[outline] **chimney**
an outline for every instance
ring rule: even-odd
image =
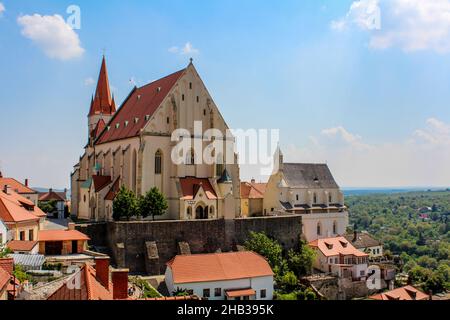
[[[75,223],[71,222],[69,223],[68,224],[68,230],[75,230]]]
[[[120,270],[115,270],[112,272],[113,292],[113,299],[116,300],[124,300],[128,298],[128,279],[129,269],[118,269]]]
[[[11,188],[12,190],[11,186],[7,185],[5,185],[3,189],[3,192],[9,195],[11,194]]]
[[[0,268],[3,269],[11,275],[13,274],[14,268],[14,262],[13,258],[0,258]]]
[[[107,257],[96,257],[95,260],[96,278],[102,286],[109,290],[109,270],[110,258],[106,256]]]
[[[28,181],[29,183],[28,179],[25,179],[25,186],[28,187]]]

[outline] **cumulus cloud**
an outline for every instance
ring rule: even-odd
[[[3,5],[4,4],[0,2],[0,18],[6,10],[5,6]]]
[[[378,29],[381,27],[381,16],[379,4],[379,0],[360,0],[352,3],[348,12],[345,17],[331,22],[331,28],[337,30],[341,31],[353,25],[355,25],[361,29],[365,30]]]
[[[194,47],[191,42],[187,42],[182,48],[175,46],[172,47],[167,50],[171,53],[185,55],[194,55],[199,54],[199,50]]]
[[[317,135],[311,138],[311,142],[302,148],[292,144],[283,150],[286,161],[295,162],[315,162],[328,163],[338,182],[343,186],[368,187],[428,186],[448,186],[450,179],[450,133],[450,124],[434,118],[429,118],[422,128],[415,130],[406,140],[393,143],[373,144],[365,143],[359,135],[350,132],[342,127],[324,129]]]
[[[89,77],[84,80],[84,85],[86,86],[90,86],[95,84],[95,80],[91,77]]]
[[[37,14],[32,15],[26,15],[18,17],[17,22],[22,28],[22,35],[31,40],[40,48],[41,48],[48,57],[61,60],[68,60],[82,56],[85,50],[81,46],[80,40],[78,35],[64,20],[60,15],[44,16]]]
[[[411,52],[423,50],[431,50],[440,53],[446,53],[450,52],[450,0],[362,0],[353,2],[347,14],[344,18],[331,22],[332,29],[341,31],[355,25],[370,32],[369,47],[376,49],[387,49],[393,47],[398,47],[407,52]],[[376,28],[365,27],[365,22],[377,15],[369,14],[375,12],[377,6],[380,11],[380,30],[375,30]]]

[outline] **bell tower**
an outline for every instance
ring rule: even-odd
[[[90,110],[88,116],[89,142],[91,143],[98,136],[114,115],[116,111],[116,107],[114,97],[111,93],[109,82],[105,56],[103,56],[100,72],[95,93],[91,100]]]

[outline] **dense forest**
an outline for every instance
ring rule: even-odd
[[[396,255],[400,257],[402,262],[398,271],[409,274],[409,281],[427,291],[440,292],[450,289],[450,221],[449,217],[450,211],[450,191],[431,191],[427,192],[419,192],[349,196],[346,200],[350,214],[350,225],[360,231],[367,231],[383,243],[385,251],[388,256]]]

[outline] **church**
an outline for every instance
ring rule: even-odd
[[[157,187],[167,199],[168,207],[166,214],[156,218],[166,220],[220,219],[218,218],[232,219],[240,216],[240,190],[239,167],[237,163],[237,155],[229,149],[223,149],[219,152],[212,151],[214,162],[204,162],[194,147],[184,155],[181,163],[172,161],[172,151],[176,144],[171,134],[178,129],[188,130],[194,145],[200,143],[204,149],[210,145],[202,134],[198,136],[194,135],[194,124],[200,123],[203,130],[216,129],[225,137],[228,127],[226,123],[191,61],[187,67],[143,86],[133,88],[120,107],[116,108],[115,100],[110,88],[105,57],[103,58],[95,93],[92,98],[88,115],[88,136],[84,152],[75,166],[71,176],[71,213],[80,220],[99,221],[112,221],[113,201],[120,187],[124,186],[138,195],[143,195],[153,187]]]

